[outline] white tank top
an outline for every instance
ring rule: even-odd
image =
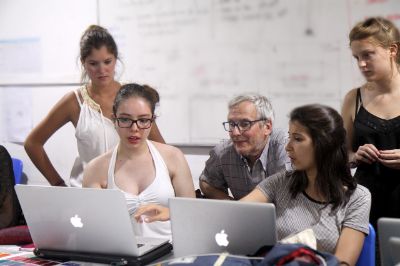
[[[74,91],[80,107],[80,112],[75,131],[75,136],[77,140],[78,153],[79,155],[75,160],[74,165],[71,171],[70,182],[71,186],[82,187],[83,170],[87,163],[94,158],[106,152],[110,149],[118,144],[119,138],[112,121],[104,116],[100,107],[88,94],[86,85],[79,88],[83,101],[82,103],[77,90]]]
[[[141,223],[136,223],[136,222],[132,215],[133,215],[139,205],[151,203],[159,204],[168,207],[168,199],[175,196],[175,192],[169,174],[168,169],[161,155],[151,141],[147,140],[147,144],[155,166],[155,177],[152,183],[138,195],[133,195],[124,191],[117,187],[114,178],[116,157],[117,157],[118,145],[115,147],[110,160],[108,171],[108,182],[107,189],[117,189],[123,192],[125,196],[129,213],[132,217],[132,220],[135,232],[137,236],[163,238],[167,238],[171,240],[171,227],[169,221],[163,222]]]

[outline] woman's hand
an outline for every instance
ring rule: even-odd
[[[163,206],[158,204],[149,204],[145,205],[139,206],[134,215],[134,217],[138,223],[144,223],[142,222],[148,223],[156,221],[167,221],[170,219],[169,208]]]
[[[400,149],[394,149],[392,150],[382,150],[380,151],[379,162],[380,162],[387,167],[395,169],[400,169]]]
[[[360,146],[357,151],[354,155],[352,161],[358,164],[361,162],[365,163],[370,164],[379,160],[380,153],[382,153],[372,144],[365,144],[361,146]]]

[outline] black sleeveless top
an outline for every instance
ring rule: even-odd
[[[353,144],[353,151],[356,152],[359,146],[370,143],[374,145],[379,150],[400,149],[400,116],[388,120],[380,118],[370,113],[363,107],[360,90],[360,87],[357,91],[356,114],[355,113]],[[391,168],[386,167],[380,163],[373,163],[372,165],[364,164],[359,165],[360,170],[362,169],[367,170],[377,178],[381,176],[387,178],[397,176],[398,182],[400,185],[400,170],[396,170]]]
[[[393,217],[400,218],[400,170],[389,168],[378,162],[370,164],[362,163],[358,166],[354,176],[359,184],[363,185],[370,190],[372,198],[372,202],[370,214],[370,221],[376,229],[377,221],[380,217]],[[368,112],[362,105],[360,90],[358,88],[357,93],[356,111],[353,129],[354,134],[353,139],[353,151],[356,152],[359,146],[366,144],[373,144],[379,150],[396,149],[400,148],[400,116],[388,120],[380,118]]]

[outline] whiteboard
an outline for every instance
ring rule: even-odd
[[[286,127],[288,113],[293,107],[301,104],[317,102],[327,104],[339,109],[345,93],[353,87],[360,85],[363,81],[348,49],[348,32],[356,22],[368,16],[380,15],[391,19],[400,26],[400,1],[396,0],[84,0],[43,0],[39,1],[21,0],[0,0],[0,85],[12,85],[13,90],[0,90],[0,104],[3,111],[0,121],[6,121],[5,102],[21,84],[32,84],[36,86],[49,83],[56,89],[65,90],[60,84],[78,83],[81,71],[78,62],[80,36],[87,26],[97,22],[109,29],[114,36],[120,49],[123,65],[118,65],[118,77],[121,81],[144,83],[154,86],[161,94],[158,123],[165,140],[170,143],[213,144],[228,136],[220,123],[226,120],[228,100],[237,94],[245,92],[259,92],[266,95],[271,99],[276,115],[275,127]],[[42,109],[42,105],[33,103],[31,110]],[[4,126],[0,130],[0,136],[4,136],[6,132]],[[43,92],[43,102],[47,98]],[[30,94],[25,94],[29,101]]]
[[[121,80],[150,84],[161,93],[158,124],[165,139],[171,143],[215,143],[228,136],[220,123],[226,120],[228,100],[237,94],[245,92],[258,92],[270,97],[276,114],[275,127],[286,127],[288,114],[293,107],[308,103],[323,103],[339,109],[346,91],[363,83],[348,46],[348,33],[354,24],[368,16],[381,16],[391,18],[398,26],[400,21],[400,1],[395,0],[210,0],[99,0],[99,23],[110,30],[118,44],[124,65],[121,74]]]
[[[80,36],[89,25],[97,23],[97,0],[42,0],[38,1],[24,0],[0,0],[0,84],[15,84],[76,83],[80,81],[80,67],[77,60],[79,55],[79,44]]]

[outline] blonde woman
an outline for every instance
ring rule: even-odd
[[[354,26],[349,35],[351,51],[358,64],[360,70],[366,81],[362,86],[351,90],[345,97],[342,109],[342,113],[347,133],[349,157],[352,166],[357,167],[355,177],[359,183],[367,187],[372,195],[372,203],[370,221],[376,227],[377,219],[384,216],[389,217],[400,217],[400,74],[399,70],[400,58],[400,33],[391,21],[378,17],[372,17],[360,22]]]

